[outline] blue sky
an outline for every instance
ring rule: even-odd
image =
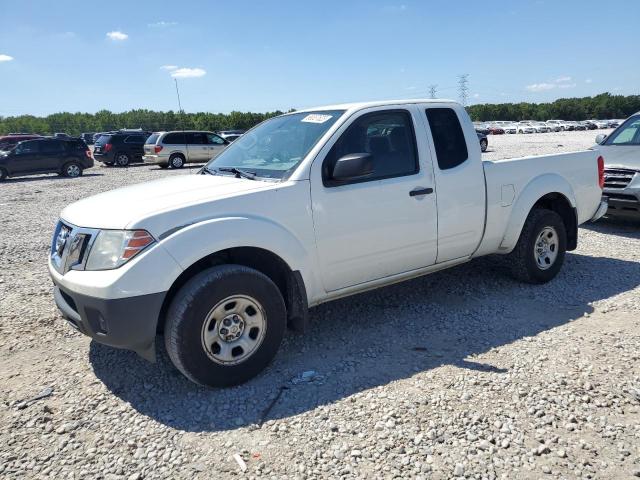
[[[177,109],[173,76],[178,76],[183,107],[186,111],[264,111],[360,100],[428,97],[428,85],[438,84],[438,97],[457,99],[457,75],[469,73],[470,103],[518,101],[547,101],[562,97],[594,95],[605,91],[622,94],[640,94],[640,42],[637,33],[640,17],[637,0],[561,0],[479,2],[470,0],[446,1],[267,1],[79,1],[0,0],[0,115],[34,114],[40,115],[61,111],[96,111],[103,108],[118,111],[139,108],[162,110]]]

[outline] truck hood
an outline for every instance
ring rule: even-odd
[[[622,146],[596,145],[591,148],[598,151],[603,155],[606,168],[619,168],[630,169],[640,171],[640,146]]]
[[[273,188],[275,183],[256,180],[240,179],[230,176],[196,175],[179,175],[172,177],[117,189],[86,198],[68,206],[61,212],[61,219],[79,227],[106,229],[126,229],[132,224],[164,211],[213,201],[239,195],[251,191]]]

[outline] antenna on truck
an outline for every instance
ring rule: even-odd
[[[186,157],[185,162],[186,164],[190,156],[189,151],[188,143],[185,131],[185,123],[184,112],[181,106],[181,103],[179,91],[177,78],[174,78],[179,109],[181,115],[182,123],[182,129],[185,146],[187,159]]]

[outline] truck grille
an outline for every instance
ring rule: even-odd
[[[633,170],[621,169],[605,169],[605,174],[604,176],[605,180],[604,187],[614,189],[623,189],[627,187],[637,172]]]

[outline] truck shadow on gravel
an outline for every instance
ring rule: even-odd
[[[241,386],[217,390],[200,387],[189,382],[171,364],[158,338],[158,363],[153,366],[132,353],[110,348],[92,342],[89,355],[96,376],[116,395],[144,415],[173,428],[192,432],[223,431],[292,416],[343,400],[352,395],[418,374],[422,375],[441,365],[450,365],[469,370],[479,381],[508,372],[510,364],[492,365],[474,357],[494,349],[568,323],[592,311],[590,303],[631,290],[640,285],[640,263],[608,258],[569,254],[563,270],[557,279],[544,286],[523,285],[511,280],[505,272],[507,266],[503,258],[488,257],[453,269],[320,306],[311,310],[311,329],[307,335],[288,334],[274,363],[259,377]],[[416,397],[431,394],[427,389],[416,390]],[[320,413],[328,421],[330,414]]]
[[[640,239],[640,218],[636,219],[632,219],[613,217],[605,217],[597,222],[584,224],[580,227],[592,231],[604,234],[620,236],[635,239]]]

